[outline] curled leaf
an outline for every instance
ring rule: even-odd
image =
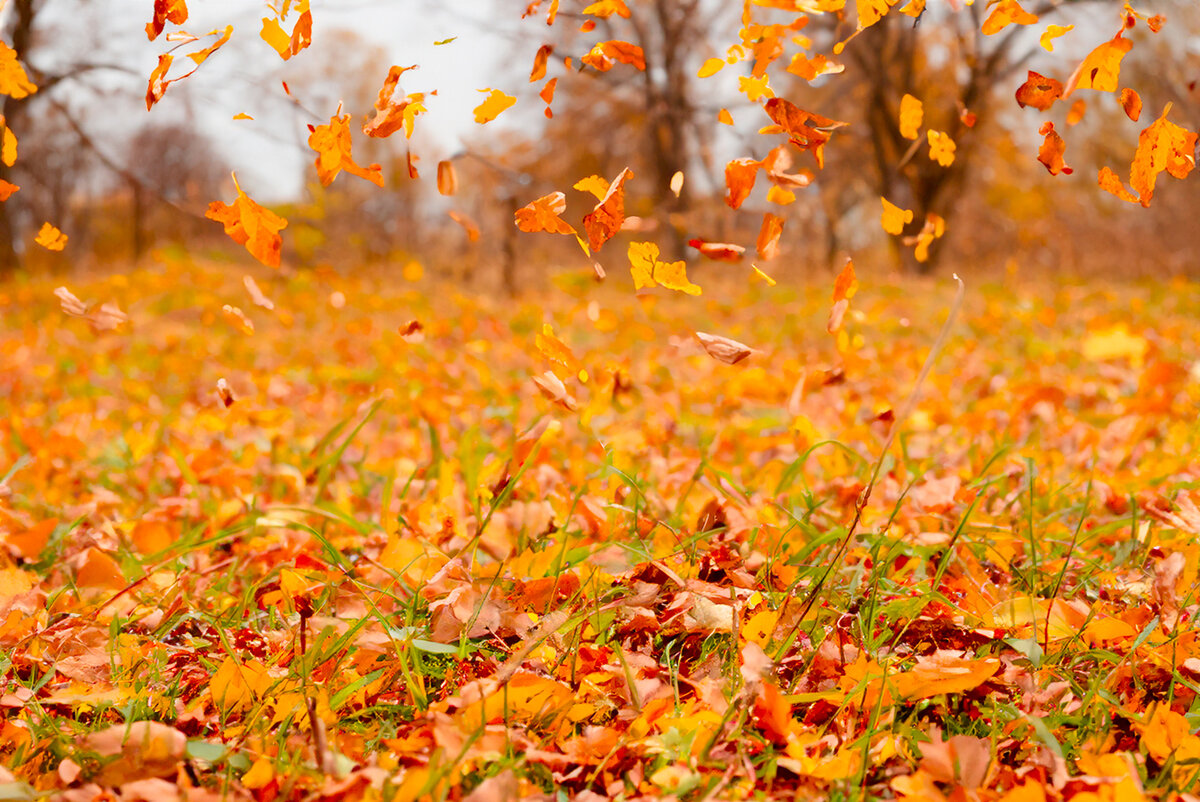
[[[555,192],[537,199],[518,210],[515,214],[515,224],[521,231],[532,232],[546,231],[551,233],[574,234],[576,230],[559,217],[566,208],[565,194],[561,192]]]
[[[624,203],[624,182],[633,177],[633,173],[627,166],[611,183],[605,195],[589,214],[584,217],[583,224],[588,236],[589,247],[593,253],[598,252],[603,245],[620,230],[625,220]]]
[[[352,139],[349,126],[350,114],[332,116],[328,124],[316,126],[308,138],[308,145],[319,154],[314,162],[322,186],[328,186],[342,170],[383,187],[382,167],[378,164],[372,164],[365,168],[355,162],[351,153]]]
[[[718,361],[731,365],[739,363],[754,353],[754,349],[740,342],[726,337],[700,332],[695,332],[695,336],[709,355]]]
[[[234,181],[238,194],[233,203],[228,205],[218,201],[211,203],[205,216],[209,219],[222,223],[226,234],[237,243],[242,245],[260,262],[271,267],[279,267],[283,238],[277,233],[287,226],[287,220],[261,206],[248,197],[237,184],[236,175]]]
[[[696,249],[704,256],[715,261],[736,262],[741,260],[745,252],[745,248],[736,244],[716,242],[709,242],[699,239],[690,239],[687,245]]]

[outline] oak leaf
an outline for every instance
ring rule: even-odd
[[[254,202],[241,189],[234,175],[234,183],[238,194],[232,205],[217,201],[211,203],[205,216],[223,224],[226,234],[237,243],[245,246],[249,253],[262,263],[271,267],[279,267],[283,238],[277,233],[287,226],[287,220]]]

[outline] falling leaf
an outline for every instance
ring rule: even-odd
[[[453,196],[457,191],[457,178],[453,163],[449,161],[443,160],[438,163],[437,170],[437,186],[439,193],[445,196]]]
[[[846,123],[803,110],[786,100],[778,97],[769,99],[764,105],[764,109],[770,117],[799,149],[812,152],[819,166],[823,165],[822,147],[830,138],[833,130],[846,125]]]
[[[234,202],[228,205],[218,201],[211,203],[205,216],[209,219],[222,223],[226,234],[237,243],[245,246],[248,252],[263,264],[272,267],[279,267],[282,245],[282,239],[278,232],[287,226],[287,220],[257,204],[242,191],[234,174],[233,180],[238,194]]]
[[[574,184],[572,188],[579,191],[591,193],[598,200],[603,200],[610,188],[610,183],[601,176],[593,174],[578,181]]]
[[[899,117],[899,128],[901,135],[908,139],[913,140],[917,139],[923,120],[923,103],[915,97],[907,93],[901,98]]]
[[[625,219],[624,204],[624,185],[627,180],[633,177],[633,173],[627,166],[611,183],[605,196],[583,220],[583,225],[588,237],[588,244],[593,253],[598,252],[603,245],[607,241],[620,230]]]
[[[991,6],[991,11],[981,28],[981,32],[985,35],[993,35],[1001,31],[1010,24],[1021,25],[1031,25],[1038,22],[1038,16],[1028,12],[1015,0],[1000,0],[995,5]]]
[[[1086,102],[1082,99],[1077,99],[1072,104],[1068,112],[1066,119],[1067,124],[1071,126],[1075,125],[1083,119],[1087,106]]]
[[[711,76],[723,69],[726,64],[725,59],[715,58],[707,58],[696,75],[700,78],[706,78]]]
[[[905,244],[915,244],[914,256],[918,262],[924,262],[928,260],[930,249],[934,241],[944,235],[945,229],[945,218],[931,212],[926,214],[926,220],[920,232],[914,238],[904,238]]]
[[[858,19],[857,30],[861,31],[877,23],[899,0],[856,0],[857,14]]]
[[[954,163],[956,144],[948,134],[934,130],[926,130],[929,144],[929,157],[943,167],[949,167]]]
[[[145,29],[149,40],[153,41],[162,33],[168,21],[176,25],[182,25],[188,19],[188,11],[185,0],[154,0],[153,18],[151,22],[146,25]]]
[[[787,68],[787,72],[797,75],[807,81],[812,82],[822,76],[842,73],[845,69],[844,65],[831,60],[821,53],[810,58],[801,53],[795,53]]]
[[[1049,52],[1053,52],[1054,48],[1053,40],[1062,36],[1074,29],[1075,25],[1062,26],[1053,24],[1048,26],[1046,30],[1039,38],[1039,42],[1042,47]]]
[[[251,297],[252,302],[257,306],[261,307],[268,310],[273,310],[275,307],[274,303],[267,297],[263,293],[254,279],[248,275],[243,275],[243,282],[244,286]]]
[[[224,378],[218,378],[216,385],[216,393],[219,399],[226,408],[230,407],[234,404],[235,400],[232,392]]]
[[[1122,107],[1129,119],[1136,122],[1140,117],[1142,106],[1142,102],[1140,97],[1137,92],[1129,88],[1121,89],[1120,102]]]
[[[683,171],[676,171],[672,176],[669,183],[669,188],[675,197],[679,197],[683,187],[685,178]]]
[[[497,118],[501,113],[515,104],[516,98],[496,89],[483,89],[477,91],[488,93],[488,95],[481,104],[474,109],[474,121],[479,124],[485,124]]]
[[[412,138],[416,117],[427,110],[424,104],[424,92],[407,95],[399,101],[394,100],[399,81],[404,72],[418,68],[416,64],[406,67],[392,65],[374,104],[375,113],[373,118],[363,124],[362,131],[369,136],[379,138],[388,136],[403,128],[406,138]]]
[[[1051,107],[1053,103],[1063,96],[1063,85],[1058,81],[1029,70],[1026,81],[1016,92],[1016,100],[1020,107],[1030,106],[1041,111],[1045,111]]]
[[[543,358],[562,367],[569,373],[577,373],[580,368],[580,363],[571,350],[555,333],[551,325],[547,322],[535,337],[535,346]]]
[[[1093,89],[1098,91],[1113,92],[1118,88],[1118,84],[1121,60],[1132,49],[1133,41],[1124,39],[1119,32],[1115,38],[1098,46],[1080,64],[1067,82],[1063,95],[1064,98],[1068,97],[1077,89]]]
[[[765,261],[771,261],[779,255],[779,243],[784,227],[784,219],[767,211],[764,216],[756,242],[756,252],[759,258]]]
[[[451,43],[457,40],[457,36],[449,37],[445,39],[434,41],[433,44],[435,46],[443,46]]]
[[[481,231],[478,225],[472,218],[461,212],[454,210],[449,210],[447,213],[449,217],[461,226],[465,230],[469,242],[476,242],[480,239]]]
[[[378,164],[372,164],[365,168],[358,165],[352,158],[352,139],[349,124],[352,115],[347,114],[340,116],[334,115],[328,124],[316,126],[308,138],[308,144],[318,155],[314,163],[322,186],[328,186],[342,170],[383,187],[382,167]]]
[[[779,186],[773,186],[768,189],[766,200],[771,203],[778,205],[785,206],[793,203],[796,199],[796,194]]]
[[[742,361],[752,354],[755,350],[744,344],[729,338],[697,331],[695,335],[708,354],[715,359],[726,364],[733,365]]]
[[[613,40],[598,43],[586,54],[579,60],[601,72],[607,72],[617,63],[627,64],[638,70],[645,70],[646,65],[642,47],[623,41]]]
[[[233,32],[233,25],[228,25],[224,30],[212,30],[208,35],[218,37],[211,45],[186,54],[195,64],[189,72],[172,79],[166,77],[174,61],[174,56],[170,54],[160,54],[158,63],[150,75],[145,99],[148,110],[161,100],[170,84],[175,83],[192,75],[207,58],[229,41]],[[195,40],[196,36],[188,39]]]
[[[14,165],[17,157],[18,140],[12,130],[6,126],[4,117],[0,114],[0,163],[10,167]]]
[[[7,201],[12,194],[19,190],[19,186],[16,185],[2,179],[0,179],[0,202]]]
[[[1064,160],[1065,142],[1061,136],[1054,130],[1053,123],[1047,122],[1040,131],[1044,136],[1044,140],[1039,150],[1038,161],[1042,163],[1053,176],[1061,173],[1069,175],[1073,173],[1073,169],[1066,165]]]
[[[54,294],[60,301],[60,306],[63,312],[69,315],[76,316],[82,316],[87,314],[89,307],[85,304],[66,287],[59,287],[55,289]]]
[[[882,207],[882,226],[886,233],[894,235],[899,235],[903,232],[904,226],[912,222],[914,215],[913,210],[905,210],[891,203],[885,198],[881,197]]]
[[[719,123],[732,126],[734,123],[732,116],[728,109],[723,108],[719,110],[717,117]]]
[[[705,257],[718,261],[737,262],[741,260],[745,252],[745,248],[735,244],[716,242],[709,242],[699,239],[690,239],[687,245],[698,250]]]
[[[726,203],[732,208],[737,209],[749,196],[754,186],[758,170],[763,164],[759,161],[748,158],[739,158],[729,162],[725,168],[726,190]]]
[[[234,328],[247,335],[253,334],[255,330],[253,323],[244,313],[239,307],[226,304],[222,308],[222,312]]]
[[[690,295],[701,295],[701,288],[688,280],[684,261],[670,262],[659,262],[660,251],[656,244],[649,242],[632,242],[627,250],[636,289],[640,289],[661,286],[683,292]]]
[[[566,208],[565,194],[561,192],[555,192],[537,199],[518,210],[515,214],[515,224],[521,231],[532,232],[546,231],[551,233],[574,234],[576,230],[559,217]]]
[[[583,9],[582,13],[586,15],[590,15],[602,18],[608,18],[615,14],[620,17],[627,19],[631,17],[631,13],[624,0],[596,0]]]
[[[530,84],[540,80],[546,75],[548,58],[554,52],[554,46],[549,44],[545,44],[540,47],[535,55],[534,63],[529,80]]]
[[[776,281],[757,267],[757,265],[752,264],[752,276],[759,280],[764,282],[769,286],[776,286]]]
[[[277,15],[275,19],[263,17],[260,37],[276,51],[285,62],[310,45],[312,36],[312,18],[309,6],[309,0],[296,0],[295,5],[286,2],[282,7],[283,13]],[[291,11],[298,14],[291,33],[287,33],[282,25]]]
[[[1158,174],[1165,172],[1178,179],[1184,179],[1195,167],[1194,157],[1198,136],[1196,132],[1190,132],[1166,119],[1171,107],[1168,103],[1159,119],[1141,132],[1130,172],[1130,184],[1136,196],[1126,191],[1119,178],[1107,167],[1100,169],[1100,187],[1125,200],[1138,203],[1148,208],[1153,197]]]
[[[557,84],[558,77],[548,80],[539,93],[539,97],[549,106],[553,101]],[[547,116],[553,116],[551,111],[548,107],[545,111]]]
[[[756,102],[763,98],[774,98],[776,93],[770,88],[768,79],[765,75],[760,78],[753,76],[742,76],[738,78],[739,86],[739,91],[746,96],[749,101]]]
[[[36,236],[35,243],[51,251],[63,251],[68,240],[67,236],[49,222],[45,222]]]
[[[36,92],[38,88],[29,79],[18,59],[16,51],[6,43],[0,41],[0,95],[6,95],[16,99],[21,99]]]
[[[234,120],[253,120],[253,117],[245,113],[238,113],[231,118]]]

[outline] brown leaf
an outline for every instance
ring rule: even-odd
[[[1135,122],[1139,119],[1142,108],[1142,102],[1140,97],[1137,92],[1130,88],[1126,88],[1121,90],[1120,101],[1123,109],[1128,117]]]
[[[847,124],[836,120],[803,110],[783,98],[776,97],[768,100],[764,106],[768,115],[788,136],[791,142],[802,150],[811,151],[819,166],[823,166],[823,145],[831,139],[832,131]]]
[[[138,721],[133,723],[112,726],[85,736],[80,743],[81,748],[101,756],[104,766],[94,780],[103,785],[116,786],[133,781],[173,775],[185,755],[187,737],[177,729],[154,721]]]
[[[719,361],[730,365],[737,364],[751,355],[755,350],[735,340],[721,336],[708,334],[703,332],[695,332],[695,336],[710,356]]]
[[[390,69],[374,105],[375,113],[374,117],[363,124],[362,131],[369,136],[378,138],[389,136],[402,128],[406,130],[406,137],[411,138],[415,117],[426,110],[423,102],[425,94],[419,93],[406,96],[398,101],[393,99],[401,76],[409,70],[417,69],[416,64],[405,67],[393,65]]]

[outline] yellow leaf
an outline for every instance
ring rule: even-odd
[[[1090,333],[1084,339],[1082,345],[1082,356],[1089,361],[1100,361],[1126,359],[1136,368],[1141,367],[1149,346],[1145,338],[1130,333],[1126,324],[1118,324],[1110,328]]]
[[[252,659],[240,664],[231,657],[227,657],[212,677],[209,687],[214,704],[225,713],[235,712],[248,707],[264,695],[271,682],[266,668],[260,661]]]
[[[954,163],[956,145],[950,136],[943,132],[932,130],[926,130],[930,148],[929,158],[944,167],[948,167]]]
[[[1115,38],[1102,44],[1093,50],[1077,68],[1068,81],[1063,96],[1068,97],[1077,88],[1109,92],[1115,91],[1118,87],[1121,60],[1129,52],[1133,45],[1132,41],[1124,39],[1119,33]]]
[[[1048,26],[1046,30],[1039,38],[1039,42],[1042,47],[1049,52],[1053,52],[1054,46],[1053,39],[1063,36],[1074,28],[1074,25],[1062,26],[1053,24]]]
[[[917,657],[917,664],[911,671],[896,675],[892,680],[898,697],[906,701],[929,698],[936,695],[962,693],[976,688],[996,673],[1000,667],[1000,660],[993,658],[967,658],[948,650],[940,650],[927,657]]]
[[[923,104],[918,98],[906,93],[901,100],[899,115],[899,128],[901,135],[908,139],[913,140],[917,139],[923,120]]]
[[[912,222],[914,215],[913,210],[904,210],[890,202],[885,198],[881,197],[883,209],[882,216],[882,226],[885,232],[894,235],[900,235],[905,225]]]
[[[772,185],[768,190],[766,197],[767,201],[774,204],[784,206],[791,204],[796,200],[796,196],[794,192],[782,188],[776,185]]]
[[[40,245],[48,250],[55,251],[63,251],[68,240],[68,237],[55,227],[46,221],[43,225],[35,239],[36,244]]]
[[[266,786],[275,776],[274,765],[272,759],[265,757],[259,757],[242,777],[241,782],[242,786],[252,791]]]
[[[4,117],[0,114],[0,162],[7,166],[13,166],[17,157],[17,151],[18,141],[11,129],[6,126],[4,121]]]
[[[762,77],[746,76],[739,77],[739,91],[746,95],[747,99],[753,102],[756,102],[763,98],[774,98],[775,94],[769,85],[768,77],[764,74]]]
[[[733,119],[728,109],[723,108],[718,111],[718,122],[732,126],[734,123]]]
[[[1028,25],[1035,24],[1038,20],[1037,15],[1028,12],[1015,0],[1001,0],[992,7],[992,10],[980,29],[984,35],[994,35],[1011,24],[1022,25]]]
[[[633,242],[629,244],[628,253],[636,289],[648,288],[656,286],[661,286],[693,295],[701,295],[701,288],[689,281],[686,275],[685,261],[662,262],[658,259],[660,252],[656,244],[649,242]]]
[[[573,189],[591,193],[599,200],[603,200],[609,189],[610,185],[608,181],[599,175],[592,175],[578,181],[573,185]]]
[[[703,78],[709,77],[720,71],[725,65],[725,60],[718,58],[709,58],[702,65],[698,73],[698,77]]]
[[[516,98],[496,89],[483,89],[477,91],[489,93],[483,102],[474,109],[474,118],[476,123],[485,124],[495,119],[501,113],[515,104]]]

